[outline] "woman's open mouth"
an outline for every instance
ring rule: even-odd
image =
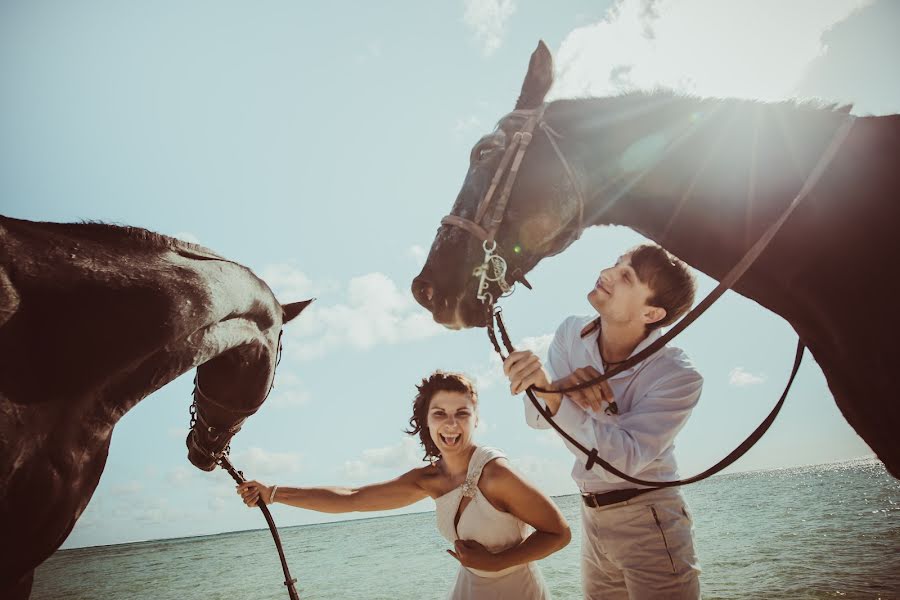
[[[439,436],[444,445],[445,445],[451,448],[457,446],[461,438],[461,434],[449,435],[439,434]]]

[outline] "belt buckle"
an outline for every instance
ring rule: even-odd
[[[583,502],[587,507],[592,508],[599,508],[596,500],[595,494],[591,493],[582,493]]]

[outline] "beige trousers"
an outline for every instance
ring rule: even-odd
[[[699,575],[700,570],[693,544],[692,521],[681,493],[676,487],[645,493],[628,501],[599,508],[590,508],[582,505],[582,578],[584,597],[591,600],[698,599],[700,595]]]

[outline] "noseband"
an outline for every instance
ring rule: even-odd
[[[524,125],[513,136],[494,174],[490,186],[476,209],[474,220],[457,215],[450,214],[441,219],[441,224],[461,228],[480,240],[485,254],[482,264],[473,271],[473,275],[479,278],[477,298],[488,307],[496,301],[488,291],[490,282],[496,283],[500,288],[503,296],[509,295],[514,287],[506,281],[507,262],[497,251],[496,234],[503,220],[511,192],[525,154],[532,140],[535,128],[540,128],[546,135],[575,189],[578,205],[576,232],[583,230],[584,196],[573,170],[555,140],[562,137],[550,127],[544,118],[546,103],[536,108],[516,110],[508,114],[504,119],[513,116],[526,118]],[[505,174],[506,178],[502,190],[494,203],[494,196]],[[530,287],[523,274],[515,278]]]

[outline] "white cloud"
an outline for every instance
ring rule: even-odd
[[[375,272],[351,279],[346,287],[345,302],[331,305],[323,305],[321,301],[312,304],[298,320],[285,329],[285,350],[288,355],[300,360],[316,358],[343,347],[365,350],[380,344],[397,344],[426,338],[446,331],[435,323],[429,314],[415,303],[408,289],[401,291],[391,279],[381,273]]]
[[[130,495],[140,493],[143,489],[143,485],[139,482],[134,480],[125,483],[113,486],[110,493],[117,495]]]
[[[275,384],[271,396],[267,401],[267,405],[278,407],[298,407],[307,404],[310,399],[310,394],[302,389],[299,377],[290,372],[279,371],[276,375]]]
[[[427,250],[421,246],[417,245],[413,245],[407,249],[407,254],[412,258],[416,265],[420,267],[424,265],[427,255]]]
[[[453,130],[454,135],[461,138],[472,132],[480,132],[482,128],[480,119],[473,115],[465,117],[458,117],[454,125]]]
[[[473,32],[476,38],[481,45],[484,55],[488,56],[498,49],[502,43],[506,22],[516,10],[516,6],[514,0],[464,0],[464,10],[463,21]]]
[[[190,430],[190,428],[186,426],[179,426],[177,427],[170,427],[166,430],[167,437],[180,440],[185,440]]]
[[[181,510],[173,508],[170,504],[168,498],[156,498],[154,499],[144,499],[139,506],[129,513],[123,514],[119,516],[127,516],[132,519],[154,524],[169,523],[180,519],[184,517],[186,513]]]
[[[751,373],[740,367],[736,367],[729,373],[729,384],[738,387],[760,384],[766,381],[765,375],[758,375]]]
[[[209,508],[213,511],[218,513],[223,511],[226,507],[226,499],[216,496],[209,499],[208,504]]]
[[[411,436],[402,438],[398,444],[386,447],[363,450],[360,459],[345,461],[341,470],[343,476],[353,479],[367,479],[375,469],[389,469],[394,471],[393,475],[398,475],[412,468],[423,465],[422,459],[423,451],[417,439]]]
[[[571,477],[572,461],[564,456],[557,458],[540,457],[528,455],[524,456],[511,458],[511,464],[529,480],[545,493],[549,495],[557,495],[577,493],[578,489]]]
[[[166,481],[170,484],[176,487],[183,487],[196,478],[197,470],[191,467],[181,465],[167,472],[166,477]]]
[[[487,361],[482,361],[474,368],[469,370],[472,374],[478,390],[484,390],[500,384],[505,386],[508,381],[503,372],[502,363],[495,351],[490,350]],[[542,363],[546,363],[548,349],[553,338],[553,333],[539,336],[526,337],[513,346],[518,350],[531,350],[541,359]]]
[[[776,100],[791,97],[813,60],[826,51],[821,35],[871,0],[677,0],[618,0],[600,22],[575,29],[564,39],[556,56],[559,76],[550,94],[553,98],[588,96],[607,96],[634,89],[649,90],[660,87],[702,96],[736,97]]]
[[[375,40],[368,43],[365,48],[358,52],[355,57],[356,62],[361,65],[370,63],[379,59],[383,53],[383,45],[381,40]]]
[[[546,335],[527,337],[522,339],[517,349],[531,350],[533,352],[545,362],[547,358],[547,353],[555,334],[544,334]]]
[[[201,245],[200,241],[198,237],[192,233],[185,231],[174,233],[171,237],[190,243],[198,245]]]
[[[301,467],[302,455],[295,453],[281,453],[267,451],[257,447],[253,447],[234,453],[231,457],[231,462],[251,479],[256,479],[268,476],[289,474],[298,472]]]
[[[258,275],[265,281],[282,302],[291,302],[305,300],[315,296],[317,288],[307,275],[292,265],[285,263],[278,263],[265,266]]]

